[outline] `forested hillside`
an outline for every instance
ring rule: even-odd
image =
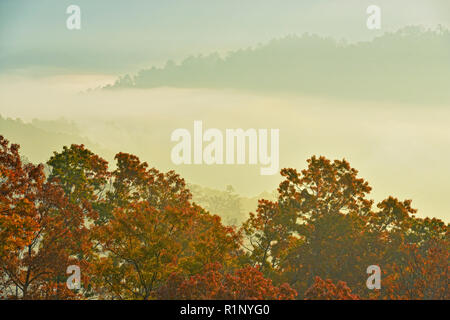
[[[74,123],[63,119],[57,120],[47,121],[35,119],[29,123],[26,123],[20,119],[3,118],[0,114],[0,124],[1,134],[6,135],[21,145],[21,153],[34,163],[45,162],[49,154],[53,150],[57,150],[64,146],[73,143],[83,144],[105,156],[112,154],[97,144],[82,136],[80,131]]]
[[[392,33],[387,33],[368,42],[349,43],[310,34],[280,38],[258,46],[230,52],[223,57],[217,53],[206,55],[191,56],[177,63],[169,60],[163,68],[154,67],[143,70],[134,75],[124,75],[113,85],[105,86],[109,89],[128,88],[179,87],[184,88],[223,88],[262,92],[278,92],[293,93],[311,96],[332,97],[421,104],[425,102],[444,105],[450,103],[450,90],[448,90],[448,80],[450,76],[450,31],[444,28],[433,30],[410,26]]]

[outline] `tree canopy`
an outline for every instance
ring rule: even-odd
[[[241,225],[226,225],[216,216],[192,201],[192,195],[183,178],[173,171],[162,172],[131,154],[117,153],[115,170],[110,170],[108,162],[81,145],[73,145],[53,154],[47,163],[51,173],[46,175],[42,164],[25,163],[19,153],[19,147],[0,136],[0,296],[11,299],[365,299],[449,299],[449,237],[448,224],[436,218],[418,218],[410,199],[400,200],[391,196],[376,204],[369,198],[371,187],[345,159],[332,161],[322,156],[308,158],[306,169],[299,171],[293,168],[282,168],[277,200],[261,199],[257,207]],[[378,265],[381,270],[381,289],[369,290],[366,285],[368,266]],[[69,289],[67,285],[67,266],[78,265],[81,270],[81,289]],[[218,211],[225,207],[211,199],[211,205]]]

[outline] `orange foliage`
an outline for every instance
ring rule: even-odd
[[[352,294],[351,290],[344,281],[338,281],[337,286],[329,279],[323,281],[320,277],[316,277],[313,285],[306,291],[305,296],[305,300],[359,300],[359,296]]]
[[[70,254],[74,249],[75,240],[80,236],[78,231],[82,223],[77,207],[70,204],[61,187],[53,182],[46,181],[42,165],[23,164],[20,158],[17,145],[8,146],[9,142],[0,136],[0,169],[2,174],[0,187],[1,203],[0,231],[1,229],[0,260],[1,278],[0,295],[15,299],[46,299],[75,298],[76,294],[66,288],[65,281],[66,266],[77,263],[77,259]]]
[[[0,136],[0,297],[22,299],[273,299],[449,299],[449,226],[437,218],[417,218],[409,200],[402,201],[390,196],[375,206],[368,197],[371,187],[346,160],[331,161],[323,157],[309,159],[307,169],[300,171],[290,168],[280,171],[285,180],[280,183],[277,201],[260,200],[256,212],[251,213],[240,229],[223,225],[220,217],[211,214],[191,201],[192,196],[183,179],[173,171],[162,173],[133,155],[119,152],[115,157],[117,164],[114,171],[109,171],[107,162],[81,145],[72,145],[53,155],[48,162],[50,173],[46,178],[43,165],[24,163],[19,154],[19,147]],[[77,291],[66,289],[66,267],[74,264],[81,267],[83,288]],[[382,271],[381,290],[368,290],[366,268],[371,265],[380,265]]]
[[[167,283],[164,287],[160,288],[158,297],[161,299],[202,299],[225,300],[290,300],[295,299],[297,293],[286,283],[277,287],[273,285],[272,280],[265,278],[259,270],[248,266],[237,270],[233,273],[226,273],[218,263],[207,266],[203,272],[186,279],[177,274],[172,274]]]

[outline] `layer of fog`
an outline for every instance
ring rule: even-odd
[[[229,91],[198,90],[163,88],[148,90],[98,91],[87,93],[78,93],[83,89],[115,80],[96,75],[33,79],[3,77],[0,81],[0,115],[30,121],[34,118],[45,119],[57,119],[61,117],[75,121],[84,136],[112,152],[129,152],[137,155],[151,165],[163,170],[176,169],[188,182],[210,187],[223,189],[226,185],[233,185],[238,193],[251,196],[275,189],[281,181],[280,175],[264,176],[259,175],[259,165],[248,166],[228,165],[215,166],[197,165],[176,166],[171,163],[170,152],[175,143],[170,141],[170,133],[177,128],[186,128],[192,132],[194,120],[202,120],[204,128],[216,128],[224,130],[228,128],[280,128],[280,167],[293,167],[300,169],[306,168],[306,159],[313,155],[323,155],[332,159],[346,158],[373,187],[372,197],[378,201],[390,195],[412,199],[421,216],[435,216],[448,220],[450,216],[450,203],[447,184],[450,179],[450,129],[448,125],[450,118],[449,108],[427,106],[423,107],[353,101],[322,100],[309,97],[255,95]],[[48,157],[56,150],[48,150]],[[47,159],[31,159],[36,162]]]

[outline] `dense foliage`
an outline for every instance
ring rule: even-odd
[[[449,226],[439,219],[416,217],[410,201],[389,197],[376,205],[368,197],[371,187],[346,160],[331,161],[323,157],[308,158],[308,167],[300,172],[292,168],[282,169],[277,201],[260,200],[257,208],[240,227],[224,225],[219,217],[210,213],[192,201],[192,196],[183,179],[172,170],[164,174],[131,154],[117,153],[115,169],[110,170],[107,162],[81,145],[73,145],[55,153],[47,163],[50,173],[45,175],[44,166],[25,163],[19,153],[19,147],[0,136],[0,296],[11,299],[449,299]],[[381,289],[368,290],[366,268],[377,264],[382,270]],[[68,290],[66,269],[71,264],[81,268],[81,289]]]

